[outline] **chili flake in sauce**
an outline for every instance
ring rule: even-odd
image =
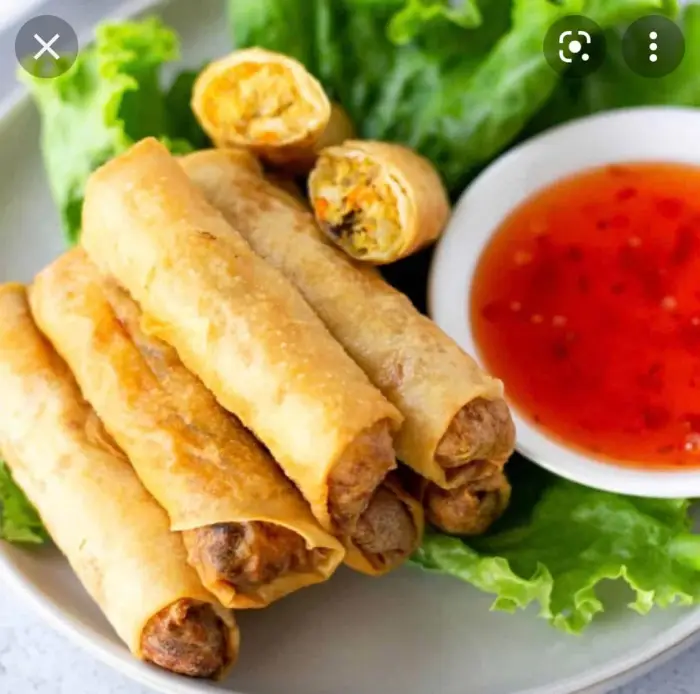
[[[668,467],[700,465],[700,168],[682,164],[634,163],[589,170],[540,191],[515,210],[496,232],[480,259],[471,289],[471,322],[484,364],[505,382],[509,400],[519,412],[550,435],[571,446],[617,462],[639,466]]]

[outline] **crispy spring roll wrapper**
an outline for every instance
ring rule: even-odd
[[[209,200],[245,238],[255,251],[294,283],[334,335],[387,398],[403,413],[405,421],[395,440],[398,458],[419,474],[444,488],[455,488],[474,478],[474,468],[483,460],[506,460],[513,450],[515,435],[513,422],[503,396],[503,384],[480,369],[474,360],[428,318],[419,313],[406,297],[387,284],[370,266],[357,266],[346,255],[326,242],[310,214],[285,203],[268,182],[240,167],[227,150],[205,150],[181,158],[180,164]]]
[[[140,305],[147,317],[146,330],[174,346],[185,365],[198,376],[220,402],[258,436],[304,496],[324,529],[348,537],[388,471],[395,467],[392,435],[403,419],[340,346],[290,282],[253,252],[245,241],[207,201],[163,146],[150,137],[96,171],[88,182],[83,213],[82,244],[103,273],[116,279]]]
[[[256,156],[248,149],[231,147],[226,149],[229,157],[235,162],[236,166],[247,171],[252,175],[264,177],[274,185],[276,191],[281,198],[306,210],[310,209],[308,200],[305,196],[295,176],[281,171],[266,171]]]
[[[141,485],[127,459],[110,439],[94,412],[83,399],[70,371],[37,329],[31,317],[24,288],[19,285],[3,285],[0,289],[0,448],[15,479],[37,509],[50,534],[95,602],[136,657],[181,674],[203,677],[219,677],[235,662],[240,638],[232,616],[203,587],[195,571],[187,564],[182,537],[170,531],[167,515]]]
[[[174,349],[140,330],[140,309],[121,288],[103,280],[82,249],[73,249],[40,273],[30,291],[30,302],[36,322],[71,368],[83,393],[120,447],[125,451],[146,488],[169,514],[173,531],[182,531],[191,562],[205,586],[227,607],[240,608],[262,607],[296,590],[327,579],[343,559],[344,550],[336,539],[320,528],[300,494],[254,437],[232,416],[220,407],[206,387],[182,365]]]
[[[308,171],[313,165],[319,148],[342,142],[353,135],[352,124],[341,107],[331,104],[320,84],[301,63],[288,56],[259,48],[251,48],[236,51],[212,63],[198,76],[193,89],[192,107],[200,124],[214,142],[220,147],[235,146],[248,148],[267,161],[278,166],[299,171]]]
[[[449,202],[445,188],[437,172],[430,162],[409,148],[395,144],[373,141],[347,141],[340,145],[329,147],[321,151],[309,179],[309,192],[316,219],[329,238],[353,258],[376,264],[390,263],[416,252],[436,239],[442,232],[450,214]]]
[[[254,153],[247,149],[243,148],[230,147],[226,149],[230,154],[231,159],[236,162],[236,165],[252,174],[260,176],[264,176],[264,169],[261,163]]]

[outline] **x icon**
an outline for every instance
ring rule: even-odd
[[[51,47],[59,37],[59,34],[57,33],[46,43],[39,34],[34,34],[34,37],[39,43],[42,47],[34,56],[34,59],[37,60],[47,51],[54,59],[59,59],[59,54],[51,48]]]

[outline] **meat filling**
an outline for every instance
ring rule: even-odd
[[[187,676],[204,678],[215,677],[223,670],[227,663],[228,648],[226,627],[211,605],[188,599],[181,599],[161,611],[150,620],[143,632],[141,645],[145,659],[167,670]]]
[[[513,451],[515,440],[515,429],[508,407],[504,399],[490,400],[477,398],[461,409],[454,418],[437,448],[436,459],[441,466],[448,469],[461,466],[470,461],[487,459],[491,460],[506,459]]]
[[[348,447],[339,461],[334,467],[328,479],[329,489],[328,501],[330,514],[340,531],[352,536],[360,516],[367,508],[372,496],[389,471],[396,467],[392,438],[387,420],[377,423],[362,434]]]
[[[321,550],[308,550],[304,539],[293,531],[269,523],[253,521],[245,523],[222,523],[184,532],[185,540],[191,563],[195,566],[210,566],[217,572],[219,579],[227,582],[242,594],[253,594],[261,585],[269,584],[281,576],[293,572],[305,572],[312,568]]]
[[[407,557],[415,548],[417,540],[417,530],[407,507],[387,488],[382,486],[377,491],[359,520],[352,538],[355,544],[367,555],[374,555],[377,562],[383,565],[396,563]]]
[[[463,485],[451,490],[444,490],[434,484],[430,484],[424,494],[424,503],[428,521],[446,533],[464,535],[481,535],[504,513],[510,499],[511,486],[503,473],[498,470],[491,475]]]

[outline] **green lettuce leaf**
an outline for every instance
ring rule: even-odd
[[[616,31],[608,33],[608,58],[602,68],[585,80],[580,91],[579,112],[585,114],[622,107],[650,105],[700,106],[700,4],[692,4],[685,7],[678,20],[685,37],[686,52],[680,66],[666,77],[655,79],[644,78],[632,72],[623,60],[621,46],[622,32]]]
[[[596,592],[602,582],[608,580],[625,581],[635,596],[629,607],[644,615],[655,605],[665,607],[674,603],[688,605],[700,600],[700,537],[691,533],[690,502],[683,500],[660,500],[621,496],[584,487],[547,474],[537,495],[514,482],[514,491],[531,495],[524,505],[536,500],[529,515],[522,515],[522,504],[516,499],[513,511],[517,518],[507,518],[487,536],[468,541],[436,533],[427,535],[413,562],[429,570],[452,575],[496,596],[493,609],[512,612],[534,603],[539,605],[540,615],[556,627],[571,633],[582,631],[605,606]],[[531,474],[542,476],[531,463],[516,461],[520,480]]]
[[[24,494],[11,477],[9,470],[4,462],[0,460],[0,539],[15,543],[41,544],[49,538],[37,513]]]
[[[427,22],[437,19],[445,19],[467,29],[480,26],[483,20],[480,9],[474,0],[463,0],[457,5],[447,0],[408,0],[404,8],[393,16],[388,26],[388,36],[391,41],[397,44],[404,44],[409,42],[419,34],[423,25]]]
[[[211,147],[212,143],[199,124],[190,105],[194,84],[199,71],[193,70],[185,70],[176,77],[165,96],[166,109],[170,119],[170,131],[177,134],[180,143],[185,142],[185,146],[194,150],[204,149]]]
[[[654,79],[641,77],[629,69],[622,56],[621,43],[623,31],[619,29],[608,31],[606,35],[608,49],[606,61],[598,71],[582,80],[562,82],[543,109],[536,116],[527,128],[526,135],[538,132],[551,126],[579,117],[616,108],[651,105],[700,107],[700,4],[689,4],[684,8],[678,20],[685,37],[686,51],[680,66],[666,77]]]
[[[80,52],[74,65],[63,75],[50,79],[33,78],[23,71],[21,77],[27,84],[42,115],[42,151],[52,194],[59,209],[67,240],[74,244],[79,235],[84,186],[90,173],[105,162],[126,149],[134,142],[148,135],[163,137],[177,150],[187,149],[186,145],[172,137],[177,134],[171,129],[164,96],[159,86],[159,69],[162,64],[178,57],[178,43],[175,34],[157,19],[151,18],[143,21],[101,25],[97,30],[95,43]]]
[[[568,14],[584,14],[606,29],[647,13],[674,14],[676,0],[464,0],[455,4],[442,0],[229,0],[230,23],[237,47],[258,45],[297,56],[322,82],[332,97],[339,100],[354,120],[362,137],[398,141],[413,147],[433,161],[454,193],[459,192],[476,171],[522,134],[524,128],[552,96],[561,80],[544,59],[542,44],[547,30],[556,19]]]

